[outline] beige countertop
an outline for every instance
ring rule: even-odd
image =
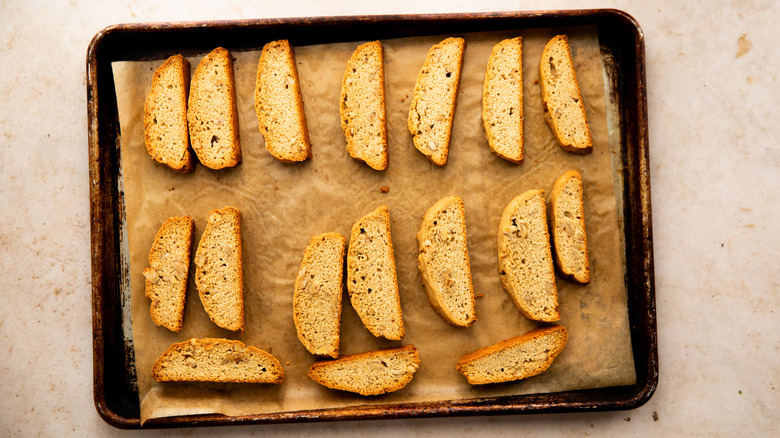
[[[308,0],[288,2],[192,1],[181,7],[145,0],[130,2],[3,2],[0,6],[0,96],[0,127],[0,288],[5,298],[0,314],[2,396],[0,400],[0,436],[108,436],[126,434],[102,422],[93,405],[88,171],[85,60],[88,43],[101,28],[118,23],[331,15],[461,12],[609,7],[625,10],[641,24],[646,40],[647,74],[660,377],[656,393],[642,408],[621,412],[424,419],[236,427],[159,431],[166,435],[393,436],[399,434],[435,436],[511,435],[612,436],[767,436],[780,429],[780,343],[778,317],[780,310],[780,240],[771,225],[780,223],[780,203],[773,189],[780,185],[780,139],[776,109],[780,96],[780,52],[774,44],[780,39],[780,7],[776,1],[712,2],[576,1],[438,1],[401,3],[351,0],[332,4]]]

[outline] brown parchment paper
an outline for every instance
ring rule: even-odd
[[[361,41],[295,48],[314,158],[301,164],[278,163],[264,148],[254,109],[254,87],[259,51],[234,53],[243,164],[233,169],[214,171],[198,164],[192,174],[178,174],[151,160],[144,147],[143,104],[154,71],[163,61],[114,63],[121,129],[121,155],[125,194],[132,300],[132,326],[142,421],[155,417],[201,413],[240,415],[390,403],[439,401],[635,384],[627,311],[620,230],[613,173],[620,163],[612,163],[606,117],[603,72],[595,28],[465,34],[467,45],[448,162],[444,168],[436,167],[414,148],[406,126],[412,90],[428,48],[447,36],[384,40],[388,131],[390,158],[388,170],[379,173],[348,156],[339,120],[339,95],[346,60]],[[292,300],[295,277],[308,239],[317,234],[334,230],[348,237],[353,222],[379,205],[389,205],[406,336],[401,343],[377,339],[363,328],[345,293],[343,303],[341,352],[347,354],[402,344],[415,344],[422,363],[411,384],[398,392],[370,398],[324,388],[306,377],[313,358],[298,341],[293,322]],[[523,381],[477,387],[469,385],[454,367],[461,355],[527,331],[537,326],[522,316],[500,284],[497,265],[497,229],[502,210],[511,199],[528,189],[541,188],[549,195],[555,178],[568,169],[579,169],[584,181],[586,222],[592,269],[592,283],[583,286],[557,279],[562,320],[570,335],[566,348],[544,374]],[[231,205],[242,211],[244,256],[246,331],[237,334],[217,328],[205,314],[191,275],[183,330],[176,334],[151,323],[142,272],[159,226],[170,216],[191,215],[196,223],[193,255],[210,210]],[[458,194],[465,201],[470,257],[477,302],[477,321],[470,329],[449,326],[435,313],[426,296],[416,264],[416,235],[425,211],[440,198]],[[170,344],[195,337],[227,337],[269,351],[283,363],[286,376],[282,385],[159,383],[151,378],[151,366]],[[481,91],[490,48],[503,38],[524,36],[525,162],[516,166],[491,154],[481,122]],[[582,156],[566,153],[557,144],[543,120],[538,75],[538,60],[547,39],[564,31],[568,34],[594,140],[593,154]],[[200,57],[189,58],[194,72]],[[380,193],[380,186],[389,186],[389,193]]]

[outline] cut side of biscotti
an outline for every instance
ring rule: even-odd
[[[284,379],[284,371],[279,361],[271,354],[252,346],[247,346],[239,341],[214,338],[195,339],[171,345],[154,364],[152,370],[152,377],[159,382],[215,382],[238,383],[281,383]]]
[[[157,326],[163,326],[175,332],[181,331],[183,322],[194,224],[193,219],[187,216],[169,218],[161,227],[157,233],[149,255],[149,266],[143,272],[145,279],[145,296],[151,300],[150,312],[152,320]]]
[[[286,39],[267,43],[263,48],[258,65],[255,93],[255,105],[260,131],[264,138],[266,149],[278,160],[289,163],[303,161],[311,157],[311,150],[298,73],[295,61],[294,50]]]
[[[471,385],[505,382],[523,379],[537,375],[547,370],[566,344],[568,337],[567,332],[563,326],[555,325],[535,329],[520,336],[506,340],[490,346],[485,347],[461,357],[457,364],[457,369],[467,380]]]
[[[408,120],[408,128],[412,136],[415,147],[435,164],[443,167],[447,161],[453,121],[466,41],[462,38],[447,38],[429,50],[415,85]]]
[[[385,100],[383,47],[379,40],[359,45],[348,62],[342,85],[340,107],[341,125],[345,135],[349,155],[354,158],[363,161],[375,170],[384,170],[388,164],[388,157]]]
[[[418,265],[429,300],[436,311],[445,321],[453,325],[466,327],[471,325],[476,319],[475,302],[466,237],[465,207],[462,198],[455,196],[450,196],[435,203],[425,214],[421,228],[417,234],[419,251],[418,256]]]
[[[150,91],[145,100],[144,111],[145,142],[148,153],[154,160],[180,172],[191,172],[194,168],[194,162],[190,147],[189,134],[187,120],[187,104],[190,82],[190,63],[180,55],[175,55],[168,58],[154,73]]]
[[[555,256],[555,261],[560,273],[565,277],[583,284],[590,282],[590,271],[584,213],[582,176],[575,170],[569,170],[556,179],[551,195],[553,247]]]
[[[540,81],[543,103],[544,117],[560,146],[567,151],[582,154],[586,154],[592,151],[593,142],[587,121],[586,112],[573,64],[568,38],[564,35],[558,35],[550,40],[543,51],[540,63]]]
[[[381,206],[357,221],[352,228],[347,259],[347,287],[352,305],[365,327],[376,337],[384,337],[391,340],[401,340],[405,334],[401,309],[393,248],[390,231],[389,209],[385,206]]]
[[[235,331],[244,330],[243,264],[242,266],[241,219],[239,211],[233,207],[226,207],[219,210],[213,210],[209,212],[207,225],[201,237],[194,260],[196,271],[195,281],[204,309],[215,324],[224,329]]]
[[[416,347],[411,344],[403,347],[372,351],[350,355],[334,360],[315,362],[309,370],[309,377],[318,383],[329,388],[352,392],[364,395],[377,395],[399,390],[410,382],[419,366],[420,361]]]
[[[503,285],[521,312],[529,319],[547,322],[554,322],[560,319],[554,269],[552,260],[546,216],[546,207],[543,190],[529,190],[511,201],[504,210],[499,224],[498,243],[500,277]]]
[[[343,285],[343,276],[345,249],[345,238],[339,233],[326,233],[312,238],[304,251],[302,263],[296,278],[293,303],[295,324],[299,340],[310,353],[323,356],[338,357],[339,351],[340,328]]]
[[[192,147],[201,163],[212,169],[219,169],[237,166],[241,161],[241,153],[232,56],[227,49],[220,47],[215,49],[200,61],[193,76],[190,92],[187,116]]]
[[[483,124],[491,151],[496,155],[511,162],[518,164],[522,162],[524,157],[523,134],[524,113],[523,108],[522,49],[522,37],[504,40],[494,46],[489,59],[483,89]]]

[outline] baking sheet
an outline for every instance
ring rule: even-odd
[[[348,156],[339,122],[338,105],[342,74],[353,49],[363,41],[295,48],[314,158],[302,164],[280,164],[264,148],[254,109],[254,84],[259,51],[234,53],[243,164],[233,169],[214,171],[198,165],[192,174],[178,174],[149,159],[143,141],[143,101],[159,61],[113,63],[121,131],[121,150],[132,297],[132,326],[142,419],[200,413],[240,415],[377,404],[438,401],[628,385],[636,382],[628,323],[621,240],[614,174],[622,164],[612,160],[606,119],[603,71],[595,28],[563,29],[465,34],[467,45],[448,164],[438,169],[415,149],[405,125],[413,87],[428,48],[450,35],[384,40],[390,165],[385,172],[377,172]],[[292,317],[293,286],[303,251],[311,236],[333,230],[348,237],[352,222],[381,204],[389,205],[406,334],[402,343],[375,339],[360,323],[344,294],[341,352],[347,354],[401,344],[416,344],[422,364],[413,381],[400,392],[369,398],[323,388],[306,377],[313,358],[297,340]],[[590,285],[581,286],[557,279],[562,320],[570,335],[568,345],[546,373],[524,381],[479,387],[471,387],[454,368],[460,355],[533,329],[536,324],[523,318],[501,286],[498,274],[496,233],[502,209],[513,197],[531,188],[551,189],[555,178],[569,168],[581,171],[584,182],[586,222],[593,275]],[[188,214],[196,220],[196,245],[210,209],[232,205],[242,211],[246,310],[246,331],[236,334],[215,327],[204,312],[191,279],[183,331],[175,334],[151,323],[142,274],[156,231],[167,217]],[[465,201],[471,263],[477,302],[477,321],[471,328],[450,327],[434,312],[421,285],[416,263],[417,245],[415,236],[425,211],[439,198],[459,194]],[[170,344],[194,337],[228,337],[272,352],[284,365],[286,377],[282,385],[198,384],[161,384],[150,379],[151,365]],[[525,162],[518,166],[495,157],[488,148],[481,122],[481,90],[490,48],[502,38],[524,36]],[[545,42],[556,33],[568,34],[594,140],[594,153],[585,157],[562,151],[543,122],[537,64]],[[191,57],[193,71],[201,57]],[[388,193],[379,192],[382,185],[390,188]]]

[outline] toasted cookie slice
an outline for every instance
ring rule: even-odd
[[[347,259],[347,287],[352,305],[366,328],[376,337],[384,337],[391,340],[401,340],[405,334],[401,309],[393,248],[390,231],[389,209],[385,206],[381,206],[357,221],[352,228]]]
[[[523,134],[524,113],[523,108],[522,49],[522,38],[518,37],[501,41],[493,47],[488,63],[483,89],[483,124],[491,151],[496,155],[511,162],[518,164],[522,162],[524,157]]]
[[[303,161],[311,157],[311,150],[298,73],[295,61],[294,50],[286,39],[267,43],[263,48],[258,65],[255,92],[255,107],[260,131],[264,138],[266,148],[277,160],[290,163]]]
[[[145,296],[151,300],[150,313],[153,321],[156,325],[165,327],[175,332],[181,331],[184,314],[194,223],[193,219],[187,216],[169,218],[161,227],[156,236],[149,255],[149,266],[143,272],[145,279]]]
[[[190,92],[187,116],[192,147],[201,163],[212,169],[219,169],[237,166],[241,161],[241,153],[233,69],[233,57],[227,49],[219,47],[211,52],[200,61],[193,76]]]
[[[239,211],[233,207],[226,207],[222,209],[210,211],[207,225],[201,237],[194,261],[196,268],[195,282],[204,308],[212,321],[221,328],[234,331],[244,330],[243,268],[242,261],[241,230],[241,219]]]
[[[438,166],[444,166],[447,161],[453,121],[466,41],[462,38],[447,38],[429,50],[414,88],[413,98],[408,118],[408,128],[416,148]]]
[[[145,145],[149,154],[156,161],[166,165],[174,170],[182,172],[191,172],[194,168],[194,162],[190,147],[187,119],[187,104],[190,82],[190,63],[180,55],[175,55],[168,58],[154,73],[150,91],[145,100],[144,111]]]
[[[535,329],[520,336],[506,340],[465,355],[461,357],[457,364],[457,369],[467,380],[471,385],[505,382],[523,379],[537,375],[547,370],[557,356],[565,346],[568,338],[567,332],[563,326],[555,325]]]
[[[364,395],[377,395],[399,390],[410,382],[419,366],[420,361],[416,347],[411,345],[401,347],[367,352],[344,356],[340,359],[315,362],[310,368],[309,377],[318,383],[329,388],[352,392]]]
[[[498,245],[499,268],[502,284],[522,313],[529,319],[547,322],[554,322],[560,320],[554,270],[552,260],[546,216],[546,207],[543,190],[529,190],[511,201],[504,210],[499,224]]]
[[[284,371],[280,363],[273,355],[252,346],[247,346],[239,341],[214,338],[203,338],[172,344],[154,364],[152,370],[152,377],[159,382],[219,382],[242,383],[281,383],[284,379]]]
[[[544,117],[557,141],[564,150],[581,154],[589,154],[592,150],[593,143],[587,120],[586,113],[579,85],[577,80],[570,49],[566,35],[558,35],[550,40],[543,51],[540,63],[540,84],[542,92]]]
[[[590,270],[584,214],[582,176],[575,170],[569,170],[556,179],[551,193],[553,245],[556,263],[562,276],[583,284],[590,282]]]
[[[340,325],[341,317],[345,247],[345,238],[339,233],[326,233],[312,238],[304,251],[303,259],[296,279],[293,303],[295,324],[299,340],[310,353],[323,356],[338,357],[339,353]]]
[[[429,300],[436,311],[445,321],[453,325],[466,327],[471,325],[476,319],[475,303],[466,238],[465,208],[462,199],[456,196],[449,196],[438,201],[425,214],[421,228],[417,234],[419,250],[418,257],[418,265]]]
[[[341,125],[346,138],[348,152],[351,157],[363,161],[375,170],[384,170],[388,164],[387,131],[386,125],[383,46],[378,40],[358,46],[349,61],[343,79],[340,105]]]

